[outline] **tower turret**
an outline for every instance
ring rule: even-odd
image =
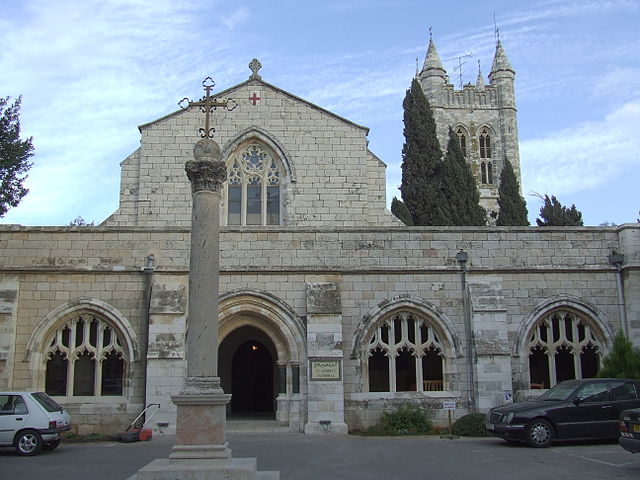
[[[498,88],[498,106],[501,108],[511,108],[515,109],[515,95],[514,86],[515,72],[509,61],[499,40],[498,41],[492,67],[489,77],[490,83]]]
[[[431,102],[440,96],[442,88],[447,82],[447,78],[446,71],[443,66],[432,38],[430,38],[426,56],[422,71],[419,73],[418,78],[425,94],[429,100]]]
[[[520,188],[522,189],[520,166],[518,138],[517,117],[514,82],[515,78],[515,72],[506,55],[499,39],[498,40],[491,72],[489,76],[490,84],[496,87],[497,99],[497,105],[499,113],[500,123],[500,134],[504,140],[503,149],[504,156],[501,161],[509,160],[512,165],[520,184]]]

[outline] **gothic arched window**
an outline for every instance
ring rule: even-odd
[[[601,343],[587,320],[570,311],[564,310],[557,310],[537,321],[529,336],[528,348],[529,354],[529,371],[531,388],[549,388],[564,380],[596,377],[599,368],[601,352],[600,347]]]
[[[114,329],[102,319],[90,313],[81,313],[66,321],[54,334],[45,352],[46,363],[45,390],[48,394],[58,396],[103,396],[123,394],[124,376],[127,357],[121,341]]]
[[[228,168],[228,178],[226,192],[226,225],[280,225],[281,194],[280,187],[281,172],[272,154],[260,145],[256,143],[252,143],[239,150],[232,158]]]
[[[491,145],[491,138],[489,132],[487,128],[483,128],[480,133],[479,138],[480,159],[487,159],[492,158]]]
[[[465,132],[462,127],[458,127],[456,130],[456,135],[458,136],[460,148],[462,152],[463,156],[467,157],[467,143],[466,136]]]
[[[492,162],[489,161],[481,163],[481,183],[486,184],[493,184],[493,171]]]
[[[370,392],[382,391],[387,392],[414,391],[444,391],[444,379],[443,375],[444,355],[443,347],[439,335],[429,321],[410,312],[398,312],[388,317],[379,323],[370,340],[367,348],[368,356],[367,360],[369,387]]]

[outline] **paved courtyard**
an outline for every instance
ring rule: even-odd
[[[415,437],[368,437],[350,436],[336,437],[306,436],[299,434],[266,434],[246,435],[232,434],[227,437],[235,457],[258,457],[258,470],[279,470],[283,480],[331,479],[367,480],[388,479],[469,479],[481,475],[485,478],[510,480],[517,479],[620,479],[640,477],[640,456],[626,452],[615,443],[573,443],[560,445],[545,449],[535,449],[509,444],[495,438],[466,438],[451,440],[435,436]],[[127,444],[113,442],[75,443],[63,444],[58,450],[30,458],[18,457],[12,449],[0,449],[0,478],[10,480],[25,480],[51,478],[70,480],[124,480],[155,458],[167,458],[175,438],[157,436],[150,442]]]

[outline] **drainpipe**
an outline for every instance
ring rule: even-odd
[[[143,334],[143,338],[141,340],[141,368],[144,372],[142,393],[143,399],[143,409],[146,405],[147,399],[147,357],[149,337],[150,313],[150,308],[152,288],[152,279],[155,268],[154,270],[155,254],[149,254],[146,258],[146,265],[141,269],[144,276],[144,283],[145,289],[144,294],[145,324],[142,330]]]
[[[467,392],[469,409],[472,414],[477,412],[475,397],[474,364],[473,337],[473,333],[471,325],[471,314],[469,306],[469,301],[466,284],[466,278],[468,255],[462,248],[456,255],[456,259],[460,265],[461,269],[461,284],[464,322],[467,347],[466,351],[467,355],[467,367],[468,371],[467,378]]]
[[[616,252],[617,251],[612,251],[612,253],[607,257],[610,264],[616,268],[616,278],[618,298],[618,302],[620,314],[622,329],[624,336],[628,339],[628,328],[624,293],[624,289],[622,271],[622,265],[624,262],[624,255]]]

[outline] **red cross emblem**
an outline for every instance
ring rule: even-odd
[[[259,95],[259,92],[255,91],[251,91],[249,99],[255,107],[258,103],[261,99]]]

